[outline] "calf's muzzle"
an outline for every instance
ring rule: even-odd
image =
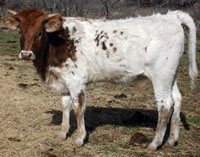
[[[19,55],[19,59],[31,60],[35,60],[35,56],[33,52],[31,51],[22,50]]]

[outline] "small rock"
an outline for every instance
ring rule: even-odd
[[[10,70],[14,70],[14,67],[10,66],[9,69]]]
[[[117,95],[115,95],[114,98],[118,99],[127,98],[127,96],[126,95],[122,93],[123,94]]]
[[[27,88],[28,86],[28,84],[23,83],[19,83],[18,86],[22,88]]]
[[[43,152],[41,152],[41,154],[46,156],[49,157],[57,157],[57,155],[55,155],[47,151]]]
[[[134,145],[140,145],[145,143],[149,141],[149,140],[144,134],[137,132],[133,134],[130,139],[129,144]]]
[[[8,139],[9,141],[20,142],[21,140],[15,137],[9,137]]]
[[[39,81],[39,79],[35,78],[34,77],[34,81]]]

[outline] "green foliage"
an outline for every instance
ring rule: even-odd
[[[0,52],[5,52],[18,53],[20,50],[19,38],[19,34],[15,32],[0,32]]]
[[[117,147],[111,146],[110,147],[106,147],[105,150],[105,155],[109,155],[108,156],[111,154],[117,154],[118,150],[117,151]]]
[[[200,126],[200,117],[196,117],[192,119],[192,122],[197,125]]]

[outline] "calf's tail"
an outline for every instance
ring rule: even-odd
[[[188,50],[189,66],[189,75],[191,79],[191,87],[194,88],[195,86],[195,81],[198,76],[198,71],[196,61],[196,29],[195,24],[193,19],[189,14],[182,11],[174,11],[169,13],[175,15],[177,19],[179,19],[180,22],[189,28],[188,45]]]

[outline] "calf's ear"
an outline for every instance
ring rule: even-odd
[[[46,32],[50,32],[49,33],[58,31],[62,29],[63,28],[62,23],[63,25],[63,20],[61,16],[57,14],[49,14],[47,20],[45,22],[45,26]]]
[[[16,30],[19,24],[19,21],[13,16],[6,16],[8,17],[4,17],[3,21],[6,27],[7,27],[13,30]]]

